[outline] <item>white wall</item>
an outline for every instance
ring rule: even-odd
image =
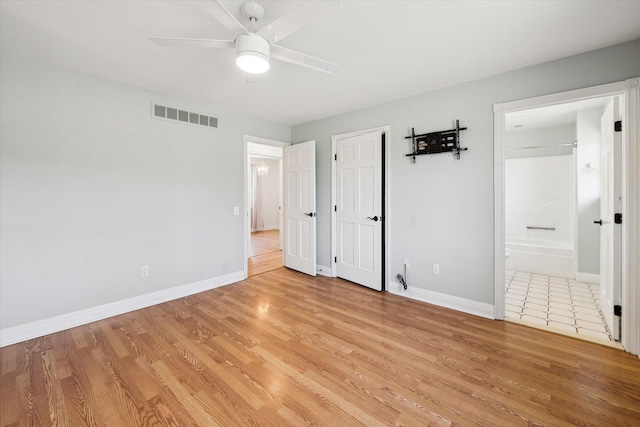
[[[280,140],[290,140],[290,128],[225,110],[212,105],[194,102],[50,66],[2,55],[0,63],[0,151],[0,321],[2,329],[234,273],[243,271],[243,216],[233,216],[233,206],[243,207],[243,133]],[[151,100],[218,117],[219,129],[212,129],[153,119],[150,113]],[[150,277],[141,279],[139,270],[144,265],[150,266]]]
[[[516,239],[523,242],[575,249],[575,183],[574,175],[575,165],[573,144],[576,139],[575,124],[563,125],[505,132],[505,234],[507,241]],[[551,227],[556,230],[546,230],[526,229],[527,226]]]
[[[505,132],[505,158],[510,159],[528,157],[554,156],[561,155],[569,155],[573,154],[573,147],[561,144],[573,144],[576,140],[576,132],[575,125],[567,124],[568,125],[551,126],[527,130],[511,131]],[[525,149],[524,147],[542,147]]]
[[[579,111],[577,115],[576,130],[578,143],[577,148],[577,178],[578,234],[577,238],[578,254],[578,273],[599,274],[600,256],[600,227],[592,222],[600,218],[600,160],[601,118],[603,111],[602,107]],[[591,169],[587,169],[587,164],[591,164]]]
[[[575,219],[574,155],[562,155],[508,159],[505,162],[505,234],[507,242],[511,241],[539,245],[574,249]],[[554,228],[554,230],[529,229],[526,227],[535,227]]]
[[[389,169],[390,180],[387,184],[387,202],[391,208],[387,223],[389,238],[390,279],[401,271],[403,258],[410,258],[409,286],[443,293],[489,304],[493,303],[493,236],[493,109],[494,104],[613,82],[637,76],[640,71],[640,40],[631,42],[407,98],[296,126],[292,130],[292,141],[315,140],[317,165],[318,239],[317,263],[330,266],[330,189],[331,135],[386,125],[391,125]],[[469,129],[461,133],[462,145],[469,148],[456,162],[448,153],[418,157],[415,166],[404,155],[409,152],[409,144],[404,138],[414,126],[418,133],[452,128],[455,118]],[[440,275],[432,275],[432,263],[440,263]]]

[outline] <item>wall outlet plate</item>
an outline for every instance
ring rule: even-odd
[[[432,271],[434,275],[439,275],[440,273],[440,268],[439,264],[433,264],[433,268]]]

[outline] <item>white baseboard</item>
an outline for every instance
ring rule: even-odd
[[[332,273],[332,269],[329,267],[321,265],[317,265],[316,268],[316,273],[319,275],[330,277],[333,277]]]
[[[598,274],[594,274],[577,272],[576,275],[576,280],[578,281],[591,283],[600,284],[600,275]]]
[[[410,287],[405,291],[401,284],[395,281],[390,281],[388,291],[391,293],[428,303],[448,308],[470,314],[490,319],[494,319],[494,305],[475,301],[438,292],[414,287]]]
[[[0,347],[6,346],[97,321],[147,307],[223,286],[243,280],[245,274],[241,271],[232,273],[156,292],[69,313],[8,328],[0,329]]]

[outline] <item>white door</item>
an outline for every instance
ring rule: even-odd
[[[314,276],[316,275],[316,205],[315,182],[315,140],[303,143],[284,147],[284,266]]]
[[[618,340],[620,336],[619,323],[619,317],[614,315],[614,305],[620,304],[620,226],[614,223],[614,214],[620,210],[620,133],[614,131],[614,124],[619,115],[617,99],[613,99],[601,117],[600,180],[601,186],[600,217],[600,237],[600,307],[603,312],[605,320],[613,338]]]
[[[336,270],[337,276],[380,291],[382,288],[382,131],[375,131],[370,133],[337,140],[336,145]]]

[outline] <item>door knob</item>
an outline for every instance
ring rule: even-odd
[[[601,220],[593,221],[595,224],[599,224],[601,227],[603,223],[602,220],[603,219],[599,219]]]
[[[312,212],[308,212],[310,213],[304,213],[305,216],[313,217],[317,215],[316,214]]]
[[[375,217],[367,217],[367,219],[374,221],[378,221],[379,217],[377,216],[373,216]]]

